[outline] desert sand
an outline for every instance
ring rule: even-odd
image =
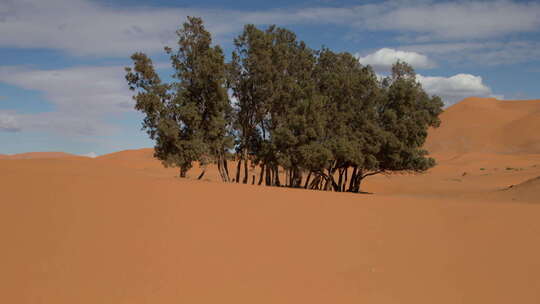
[[[440,164],[424,174],[379,176],[368,179],[362,189],[374,194],[338,193],[220,183],[212,167],[202,181],[195,180],[200,168],[190,171],[188,180],[177,178],[178,170],[164,168],[152,156],[152,149],[122,151],[92,159],[83,157],[38,155],[0,159],[0,239],[2,243],[0,254],[0,303],[370,303],[540,303],[540,138],[539,127],[540,101],[501,101],[490,99],[471,98],[447,109],[442,115],[442,127],[431,131],[426,146]]]
[[[0,154],[0,159],[48,159],[71,158],[80,158],[81,156],[76,155],[63,152],[30,152],[26,153],[23,153],[11,155],[4,154]]]

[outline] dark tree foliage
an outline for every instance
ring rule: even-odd
[[[304,146],[316,138],[312,124],[319,120],[312,120],[311,116],[321,114],[316,111],[317,106],[321,106],[313,79],[313,75],[315,59],[314,52],[302,42],[297,41],[295,34],[291,31],[273,26],[264,31],[257,28],[253,25],[246,25],[243,32],[235,41],[235,49],[232,58],[230,85],[234,95],[237,99],[235,124],[238,136],[238,152],[241,157],[237,168],[240,168],[240,161],[244,159],[244,183],[248,182],[247,169],[247,161],[250,156],[253,164],[260,165],[261,174],[259,178],[259,184],[276,185],[298,186],[301,181]],[[279,175],[279,167],[286,169],[288,175],[285,181],[281,181]],[[237,170],[237,181],[240,181],[240,170]]]
[[[218,46],[211,47],[211,34],[206,31],[200,18],[188,17],[188,21],[177,31],[178,39],[178,49],[165,48],[171,59],[175,72],[175,83],[163,84],[153,67],[152,62],[145,54],[137,53],[132,56],[134,64],[133,68],[126,68],[126,78],[131,89],[137,91],[135,108],[146,115],[142,125],[155,142],[155,157],[159,159],[167,166],[176,166],[180,168],[180,176],[184,177],[194,161],[198,161],[203,167],[211,161],[217,164],[222,180],[229,181],[229,176],[225,154],[232,145],[230,133],[231,108],[227,93],[226,82],[226,66],[222,49]]]
[[[359,170],[363,172],[377,170],[377,161],[375,154],[379,151],[382,134],[376,123],[376,106],[381,97],[381,90],[378,85],[375,73],[368,67],[363,67],[354,56],[348,53],[341,53],[337,54],[327,49],[323,49],[319,54],[316,69],[316,80],[320,94],[324,95],[326,120],[324,129],[326,133],[323,139],[323,143],[330,156],[325,167],[316,176],[316,180],[323,182],[322,190],[353,191],[357,182],[354,177]],[[353,173],[349,189],[347,187],[349,168]],[[316,189],[322,187],[313,182],[312,187]]]
[[[230,66],[229,83],[237,102],[234,106],[235,114],[234,126],[236,131],[236,150],[239,157],[236,176],[236,182],[240,182],[240,169],[242,161],[244,161],[244,174],[243,183],[248,183],[248,158],[255,162],[255,156],[260,154],[263,138],[266,138],[266,131],[263,121],[267,112],[268,105],[273,95],[273,78],[271,70],[272,39],[268,34],[252,25],[246,25],[242,34],[234,40],[235,50],[232,55],[232,61]]]
[[[428,151],[421,149],[427,137],[429,127],[438,127],[440,123],[439,115],[442,111],[443,101],[437,96],[430,97],[416,80],[416,75],[412,67],[404,62],[397,62],[392,68],[392,74],[381,82],[384,94],[377,108],[378,115],[376,119],[385,135],[377,157],[379,161],[378,170],[382,172],[400,171],[411,172],[422,172],[434,166],[436,160],[426,157]]]
[[[291,31],[276,26],[260,29],[253,25],[246,25],[242,33],[235,39],[231,62],[226,66],[221,48],[211,46],[211,38],[199,18],[191,18],[178,32],[179,50],[165,49],[171,56],[177,82],[170,84],[162,83],[149,58],[142,53],[133,54],[134,67],[127,69],[127,79],[132,89],[137,90],[136,108],[146,114],[142,126],[156,143],[156,156],[166,164],[180,167],[183,176],[195,160],[205,164],[211,161],[217,162],[222,180],[230,181],[225,154],[234,147],[237,160],[235,182],[250,183],[249,168],[259,168],[259,176],[251,175],[251,183],[319,190],[360,192],[362,180],[372,175],[405,172],[423,172],[436,164],[423,148],[429,127],[439,127],[442,104],[440,97],[428,96],[417,81],[412,66],[400,61],[393,66],[391,75],[380,81],[370,66],[362,66],[356,57],[348,53],[335,53],[325,48],[319,51],[312,50]],[[227,88],[231,91],[235,102],[228,101]]]
[[[375,126],[373,138],[377,148],[368,154],[371,159],[369,166],[354,166],[351,176],[348,191],[353,192],[359,192],[362,180],[369,176],[382,173],[409,172],[416,173],[423,172],[435,165],[435,160],[426,156],[428,151],[421,149],[427,137],[428,127],[437,127],[441,124],[438,117],[442,110],[443,103],[440,98],[436,96],[429,97],[416,80],[416,75],[412,67],[406,63],[398,61],[392,68],[392,74],[379,83],[380,93],[374,105],[375,113],[371,120]]]

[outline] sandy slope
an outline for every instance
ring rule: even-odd
[[[540,205],[499,202],[479,199],[455,199],[409,194],[354,195],[180,180],[170,177],[148,176],[146,172],[89,160],[44,160],[0,161],[3,204],[0,216],[1,261],[0,296],[3,303],[360,303],[538,303],[540,299]]]
[[[527,200],[532,202],[536,202],[540,201],[540,176],[532,178],[516,185],[512,185],[502,190],[497,194],[504,198],[512,200],[518,200],[515,198],[519,197],[522,200]]]
[[[100,160],[121,161],[154,161],[153,152],[153,148],[141,148],[143,149],[127,150],[121,151],[108,154],[96,157]]]
[[[177,169],[164,169],[152,156],[152,149],[124,151],[92,159],[78,158],[0,160],[0,239],[2,246],[0,253],[0,303],[336,303],[540,303],[540,181],[540,156],[523,132],[516,128],[514,136],[520,151],[511,154],[506,146],[490,137],[486,145],[468,144],[465,154],[461,143],[446,151],[435,145],[437,139],[450,140],[465,137],[476,140],[487,137],[480,132],[454,133],[441,128],[440,133],[431,133],[430,142],[439,166],[422,175],[377,176],[367,181],[363,187],[374,195],[355,195],[217,183],[215,169],[211,168],[203,181],[192,180],[201,169],[195,168],[187,180],[176,178]],[[450,120],[456,111],[451,108],[442,116],[446,129],[458,128],[463,122]],[[493,127],[508,130],[499,125],[528,125],[519,120],[493,120]],[[489,109],[499,107],[497,100],[480,105]]]
[[[63,152],[29,152],[27,153],[23,153],[11,155],[0,154],[0,159],[49,159],[70,158],[79,158],[83,156],[80,156]]]
[[[426,144],[426,148],[433,153],[466,153],[473,152],[496,153],[540,153],[540,100],[504,101],[485,98],[469,98],[447,109],[441,116],[442,124],[440,128],[431,131],[430,136]]]

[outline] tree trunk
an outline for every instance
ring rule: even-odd
[[[201,180],[205,174],[206,168],[203,168],[203,170],[199,176],[198,175],[198,180]]]
[[[227,165],[227,161],[223,153],[219,153],[218,156],[217,165],[218,163],[218,170],[220,175],[223,182],[229,182],[230,180]]]
[[[345,176],[344,181],[342,186],[342,190],[340,191],[345,192],[346,190],[346,189],[348,178],[348,167],[346,167],[345,170]]]
[[[343,180],[343,177],[345,169],[342,168],[338,170],[339,174],[339,177],[337,185],[335,189],[336,192],[341,192]]]
[[[323,189],[324,191],[328,191],[330,190],[332,185],[332,180],[331,182],[332,177],[330,176],[329,176],[325,178],[324,188]]]
[[[353,193],[359,193],[360,189],[360,184],[363,178],[363,171],[361,168],[355,175],[353,180],[351,177],[351,182],[353,182],[354,181],[352,189],[351,189]]]
[[[265,170],[265,168],[264,164],[261,164],[260,166],[261,170],[260,168],[260,173],[259,178],[258,185],[261,185],[262,184]]]
[[[361,191],[361,184],[363,180],[363,177],[361,176],[359,176],[357,183],[356,189],[356,193],[360,193]]]
[[[333,191],[339,192],[340,187],[339,187],[334,178],[333,176],[334,175],[330,176],[331,185],[331,189],[329,190],[335,190]]]
[[[181,178],[186,178],[187,174],[187,170],[186,169],[181,167],[180,169],[179,176]]]
[[[225,156],[221,156],[223,157],[223,165],[225,178],[225,182],[229,182],[230,180],[228,168],[228,162]]]
[[[310,171],[307,177],[304,185],[304,189],[307,189],[312,173],[311,171]]]
[[[320,186],[321,176],[319,175],[317,175],[312,182],[309,188],[314,190],[318,190],[320,188],[319,184]]]
[[[238,162],[236,172],[236,177],[235,182],[238,183],[239,183],[240,178],[240,174],[241,168],[242,159],[239,159]]]
[[[266,164],[268,165],[265,165],[265,182],[266,186],[271,186],[272,184],[271,174],[270,165]]]
[[[330,168],[332,169],[327,169],[328,173],[328,176],[325,177],[324,191],[329,191],[334,185],[335,184],[333,176],[334,172],[334,169]]]
[[[282,186],[281,185],[279,177],[279,166],[276,165],[274,168],[274,185],[280,187],[278,186]]]
[[[248,163],[247,150],[244,154],[244,176],[243,183],[246,184],[248,183],[248,177],[249,173],[248,168]]]
[[[354,185],[357,173],[357,167],[355,166],[351,175],[350,183],[349,185],[349,189],[346,191],[350,192],[353,192]]]
[[[302,184],[303,176],[303,172],[297,168],[294,169],[294,174],[293,187],[296,188],[300,188]]]
[[[218,167],[218,172],[222,181],[223,181],[224,178],[222,168],[222,163],[220,157],[218,157],[217,165]]]

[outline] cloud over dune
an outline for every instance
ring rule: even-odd
[[[455,103],[467,97],[473,96],[482,97],[503,97],[498,95],[493,95],[491,88],[484,83],[482,77],[470,74],[461,73],[449,77],[433,76],[424,76],[417,73],[417,81],[421,83],[426,92],[431,95],[436,95],[441,97],[447,106]],[[356,55],[360,63],[372,66],[378,72],[383,74],[378,74],[379,78],[383,78],[385,74],[389,73],[393,64],[399,60],[406,62],[416,69],[427,69],[435,67],[436,63],[423,54],[411,51],[404,51],[387,48],[383,48],[364,56]]]
[[[432,95],[438,95],[444,100],[446,105],[451,105],[467,97],[473,96],[480,97],[497,97],[501,99],[504,97],[493,94],[491,89],[485,83],[484,85],[482,77],[469,74],[459,74],[449,77],[425,76],[418,74],[417,79],[422,85],[426,92]]]
[[[90,152],[88,153],[80,155],[86,157],[91,158],[96,158],[98,155],[94,152]]]

